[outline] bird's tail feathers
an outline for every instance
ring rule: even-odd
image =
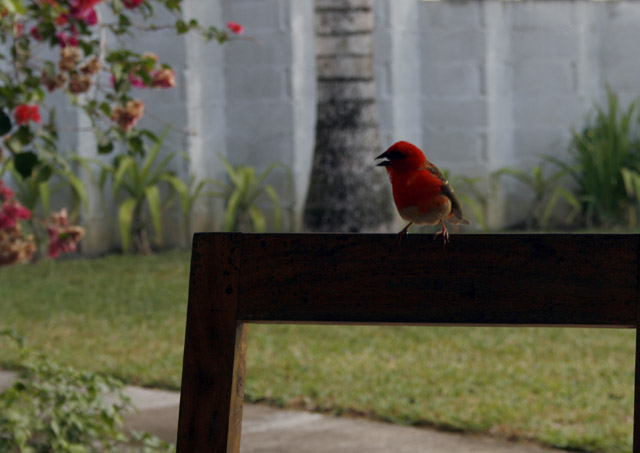
[[[468,219],[464,218],[462,213],[459,209],[455,209],[451,212],[451,216],[447,219],[451,224],[470,225],[470,221]]]

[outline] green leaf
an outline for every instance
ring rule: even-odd
[[[18,138],[22,146],[27,145],[32,142],[35,136],[33,132],[29,126],[20,126],[14,135],[14,136]]]
[[[189,27],[187,23],[183,20],[180,19],[175,22],[175,28],[177,33],[179,34],[183,34],[188,32],[189,31]]]
[[[239,186],[242,184],[243,179],[242,175],[240,175],[237,167],[233,167],[230,163],[225,157],[220,154],[217,155],[223,164],[226,170],[227,174],[234,184],[234,185]]]
[[[111,107],[109,103],[105,101],[105,102],[100,103],[98,108],[106,117],[110,117],[111,115]]]
[[[254,229],[254,231],[258,233],[262,233],[266,231],[266,221],[264,216],[260,210],[256,205],[251,205],[248,210]]]
[[[273,214],[274,224],[274,228],[276,232],[282,231],[282,217],[281,206],[279,198],[275,189],[269,185],[264,186],[264,190],[272,202],[274,211]]]
[[[26,10],[22,1],[23,0],[4,0],[0,5],[8,11],[8,12],[23,15],[26,13]]]
[[[178,194],[180,202],[181,210],[184,215],[188,214],[188,211],[190,207],[190,203],[189,190],[186,184],[180,179],[174,175],[169,174],[165,174],[159,179],[166,181],[173,187],[174,191]]]
[[[53,171],[52,167],[49,165],[43,165],[38,168],[38,170],[36,176],[36,181],[40,183],[47,182],[50,178]]]
[[[225,216],[223,222],[222,230],[225,232],[230,232],[235,230],[238,226],[238,218],[239,206],[240,198],[241,194],[239,190],[235,190],[231,195],[228,201],[225,211]]]
[[[64,174],[68,182],[71,187],[73,195],[77,200],[81,202],[84,208],[87,209],[88,205],[88,198],[85,186],[81,179],[70,172],[65,172]],[[77,208],[73,210],[77,212]]]
[[[3,135],[7,134],[11,129],[12,125],[11,120],[7,114],[5,113],[3,109],[0,109],[0,136]]]
[[[133,219],[133,214],[136,207],[136,200],[133,198],[127,198],[120,206],[118,212],[118,220],[120,231],[122,248],[124,252],[128,252],[131,244],[131,231]]]
[[[145,193],[151,216],[152,222],[154,226],[155,236],[155,243],[160,244],[162,240],[162,231],[161,210],[160,195],[159,190],[157,185],[153,185],[146,188]]]
[[[51,191],[48,182],[43,182],[38,185],[40,201],[43,208],[44,214],[47,218],[50,214],[50,201]]]
[[[136,166],[136,161],[132,157],[128,156],[119,156],[115,173],[113,179],[113,189],[114,197],[116,197],[119,191],[124,184],[124,179],[128,170]]]
[[[39,160],[37,155],[31,151],[27,151],[15,155],[14,160],[14,166],[18,173],[25,179],[30,177],[35,167],[39,164]]]
[[[128,139],[128,146],[130,150],[131,150],[136,154],[143,154],[144,150],[143,145],[143,141],[140,136],[133,136]]]
[[[94,133],[96,138],[97,146],[97,150],[99,154],[107,154],[114,150],[114,146],[109,136],[106,132],[99,128],[95,128]]]

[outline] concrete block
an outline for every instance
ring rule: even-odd
[[[627,58],[617,61],[615,66],[604,66],[602,70],[602,79],[615,91],[626,91],[635,92],[636,99],[640,93],[640,85],[638,82],[640,78],[640,56],[627,56]]]
[[[579,35],[576,29],[552,29],[534,28],[536,29],[518,30],[513,30],[510,34],[509,38],[510,42],[510,55],[513,60],[518,61],[525,61],[534,58],[576,60],[579,49]]]
[[[513,115],[515,127],[529,127],[529,128],[569,126],[578,123],[583,113],[578,96],[557,96],[549,97],[538,96],[536,97],[519,97],[513,101]]]
[[[191,67],[185,71],[185,80],[188,81],[184,87],[185,95],[191,105],[203,106],[224,100],[225,96],[224,71],[222,66],[202,68]]]
[[[387,0],[373,0],[374,18],[374,29],[377,30],[389,29],[391,26],[391,14],[392,2],[390,2]],[[394,5],[400,2],[398,0],[392,3],[394,4]]]
[[[259,143],[266,137],[271,137],[279,133],[290,133],[293,129],[293,110],[290,102],[286,101],[264,101],[238,100],[227,105],[227,117],[229,145],[233,144],[237,140],[246,139],[247,143],[255,142]]]
[[[465,100],[452,99],[448,100],[436,98],[427,98],[422,103],[423,127],[427,130],[432,131],[436,130],[449,131],[453,131],[475,129],[481,129],[487,126],[487,105],[485,101],[481,99]]]
[[[315,7],[318,9],[337,9],[360,8],[366,8],[370,6],[371,0],[314,0]]]
[[[611,62],[627,59],[637,58],[640,54],[640,48],[637,44],[640,34],[640,32],[637,27],[617,27],[609,23],[602,33],[601,50],[601,54],[604,60],[603,65],[607,65]]]
[[[430,64],[428,63],[423,64],[422,71],[420,75],[422,86],[422,92],[429,97],[454,97],[458,98],[475,97],[481,94],[481,75],[478,63],[472,62],[435,62]]]
[[[388,29],[376,29],[373,34],[373,47],[374,63],[377,65],[389,64],[393,61],[399,64],[396,56],[393,51],[393,39],[392,35]]]
[[[568,62],[560,60],[544,60],[537,59],[533,60],[521,61],[514,65],[512,82],[513,90],[516,95],[535,96],[543,96],[548,97],[556,95],[568,95],[577,93],[577,88],[575,82],[574,69]]]
[[[526,163],[536,165],[541,163],[541,154],[551,155],[562,158],[566,156],[567,150],[571,135],[569,127],[527,127],[519,126],[514,129],[513,134],[513,157],[515,162],[509,165],[515,165],[519,167]]]
[[[392,101],[393,117],[393,124],[395,128],[421,129],[422,123],[421,103],[409,92],[399,94],[393,97]]]
[[[251,35],[259,31],[278,30],[282,29],[282,12],[281,10],[284,6],[283,2],[276,0],[250,0],[239,2],[233,1],[224,3],[224,21],[234,21],[242,24],[245,28],[245,33]]]
[[[283,99],[287,97],[286,76],[286,67],[261,65],[257,66],[251,65],[235,65],[227,69],[226,76],[226,84],[227,98],[237,100],[260,99]]]
[[[292,133],[275,132],[270,134],[258,137],[252,136],[239,136],[231,137],[233,141],[233,146],[228,157],[231,159],[234,164],[245,164],[253,166],[257,168],[263,168],[268,165],[275,162],[281,162],[290,164],[283,158],[290,154],[287,150],[293,146]]]
[[[420,33],[413,33],[407,32],[405,33],[393,33],[391,36],[391,51],[394,64],[401,68],[405,65],[419,65],[420,53],[423,37]]]
[[[241,64],[264,65],[270,65],[287,64],[291,62],[292,56],[292,37],[281,33],[260,34],[260,41],[235,41],[224,45],[225,53],[225,64],[232,65]]]
[[[425,130],[423,136],[423,151],[426,153],[427,157],[439,166],[451,166],[461,161],[466,161],[480,163],[483,154],[481,137],[478,133],[461,131],[449,131]]]
[[[471,1],[469,2],[436,2],[422,1],[418,3],[418,11],[420,23],[423,27],[451,29],[460,29],[464,30],[471,29],[480,28],[482,24],[482,11],[483,7],[482,2]]]
[[[515,3],[506,1],[505,6],[514,30],[547,29],[568,29],[576,26],[574,2],[569,1],[551,2],[544,2],[529,1]]]
[[[408,95],[417,102],[418,98],[415,93],[421,93],[422,87],[422,79],[424,76],[422,70],[417,61],[400,66],[394,65],[390,66],[391,88],[394,96],[401,96]]]
[[[640,6],[634,1],[624,1],[622,2],[607,2],[602,5],[604,8],[603,14],[604,13],[608,23],[613,27],[637,27],[640,20]]]
[[[474,29],[445,29],[435,28],[433,29],[427,29],[422,33],[421,40],[421,56],[423,62],[439,61],[480,60],[484,59],[486,51],[486,32]]]
[[[393,95],[392,81],[391,68],[391,63],[387,62],[386,63],[377,65],[375,67],[375,81],[377,96],[379,100],[383,100],[388,101]]]

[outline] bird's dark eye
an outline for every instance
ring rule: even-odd
[[[390,160],[402,159],[406,157],[406,155],[400,151],[396,150],[393,150],[393,151],[386,153],[386,155],[385,157]]]

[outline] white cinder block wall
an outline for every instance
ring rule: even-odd
[[[398,139],[410,140],[423,148],[434,162],[456,174],[485,175],[505,165],[525,167],[537,164],[539,154],[565,154],[571,126],[579,126],[595,100],[603,103],[606,82],[620,95],[624,104],[640,95],[640,2],[633,0],[610,1],[458,1],[376,0],[375,62],[383,149]],[[215,152],[225,154],[232,162],[250,164],[260,169],[277,160],[292,167],[295,189],[283,193],[300,214],[306,194],[313,148],[315,113],[315,56],[312,0],[185,0],[185,16],[223,27],[229,19],[244,24],[248,40],[236,40],[221,47],[202,43],[198,36],[178,37],[156,33],[143,36],[137,43],[139,50],[157,51],[177,69],[179,87],[168,92],[143,92],[148,111],[181,128],[192,130],[196,135],[171,134],[170,144],[188,151],[193,163],[176,168],[185,178],[190,171],[201,177],[223,177],[224,172]],[[491,225],[498,227],[520,219],[527,208],[527,191],[513,182],[491,205]],[[117,228],[93,207],[84,221],[102,227],[100,238],[85,247],[92,253],[117,244]],[[197,230],[212,230],[223,218],[219,202],[207,201],[197,207],[193,222]],[[178,211],[174,212],[166,238],[170,243],[183,233],[176,231]],[[147,118],[147,124],[160,131],[163,127]],[[282,180],[273,181],[284,190]]]

